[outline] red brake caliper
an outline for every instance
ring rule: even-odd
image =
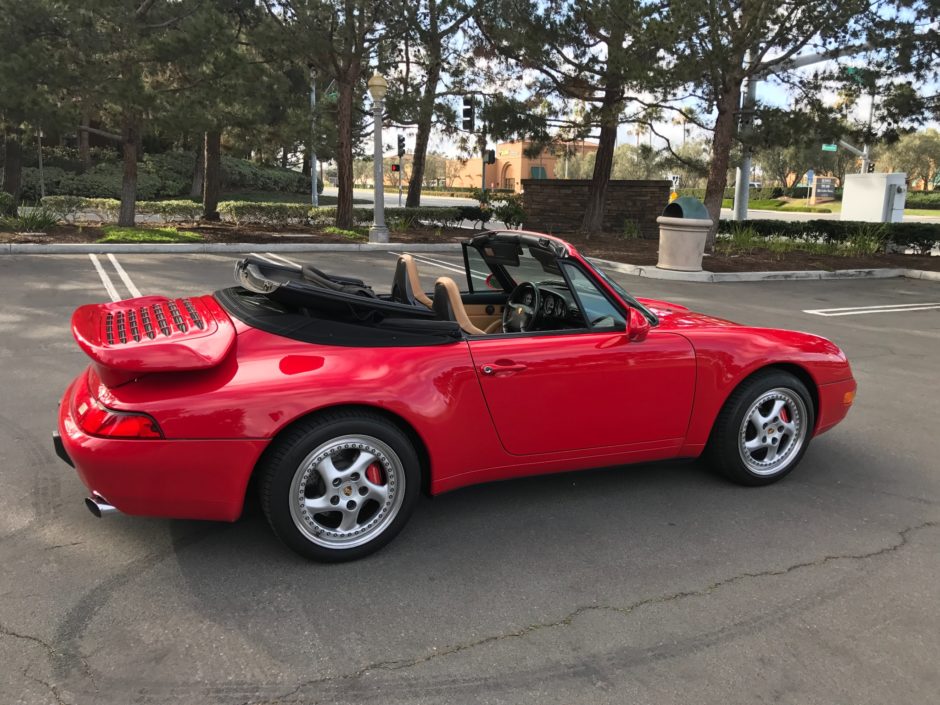
[[[785,423],[789,423],[790,419],[789,420],[789,415],[787,407],[785,406],[781,408],[779,416],[781,420]]]
[[[376,485],[381,485],[385,484],[384,473],[381,465],[377,462],[373,462],[367,467],[365,475],[369,482]]]

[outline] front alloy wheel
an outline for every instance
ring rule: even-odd
[[[705,455],[713,467],[737,483],[748,485],[765,485],[782,478],[796,466],[808,447],[814,425],[814,410],[810,394],[805,385],[795,376],[782,370],[770,369],[753,375],[732,392],[716,419]]]

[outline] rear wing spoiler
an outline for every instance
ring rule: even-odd
[[[75,310],[71,322],[72,333],[81,349],[93,360],[106,383],[132,378],[133,374],[116,374],[112,373],[141,373],[194,370],[215,367],[225,358],[233,346],[236,336],[234,324],[224,310],[212,296],[172,299],[160,296],[148,296],[111,303],[84,305]]]

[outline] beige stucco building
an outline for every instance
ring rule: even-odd
[[[522,141],[497,144],[495,148],[496,158],[495,164],[486,165],[486,188],[500,188],[520,192],[522,179],[545,179],[564,178],[566,157],[597,151],[597,144],[592,142],[579,142],[553,145],[546,148],[536,157],[532,158],[525,156],[524,151],[529,143]],[[459,160],[448,160],[446,186],[453,188],[481,188],[483,178],[482,158],[476,157],[465,161]]]

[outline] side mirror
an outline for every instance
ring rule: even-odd
[[[631,307],[629,311],[628,340],[635,342],[642,342],[647,336],[651,327],[647,318],[637,309]]]
[[[489,289],[498,291],[502,291],[504,289],[502,287],[496,279],[494,274],[492,272],[486,276],[485,280],[485,284]]]

